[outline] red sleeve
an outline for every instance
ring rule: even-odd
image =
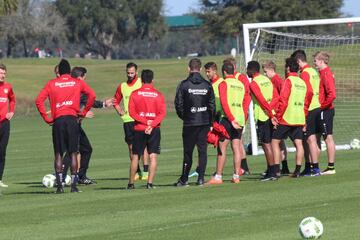
[[[323,103],[321,103],[321,109],[327,109],[331,107],[333,102],[336,98],[336,93],[335,80],[333,76],[333,74],[329,74],[329,72],[324,73],[323,84],[325,91],[325,99]]]
[[[227,85],[226,81],[223,81],[223,82],[219,84],[219,89],[220,101],[221,105],[226,117],[228,118],[228,120],[232,122],[235,118],[231,112],[230,108],[228,104],[227,97]]]
[[[307,80],[309,83],[310,79],[310,76],[308,72],[303,71],[302,73],[301,71],[300,78],[302,79],[306,82]]]
[[[281,119],[286,110],[286,109],[288,105],[288,100],[291,93],[291,86],[292,88],[291,81],[287,79],[286,79],[283,85],[281,93],[279,99],[279,101],[276,112],[276,117],[277,119]]]
[[[158,126],[162,121],[165,118],[166,114],[166,106],[165,101],[163,95],[159,93],[159,95],[157,99],[158,113],[157,111],[156,117],[153,121],[151,126],[154,127]]]
[[[117,89],[114,96],[115,100],[115,104],[113,105],[119,105],[121,101],[123,96],[122,94],[121,85],[123,84],[120,84]]]
[[[249,106],[251,102],[250,85],[248,78],[243,74],[241,74],[238,79],[244,84],[245,88],[245,92],[243,102],[243,107],[245,118],[246,121],[248,117],[248,114]]]
[[[271,79],[272,82],[274,87],[277,90],[278,96],[281,91],[284,80],[277,74],[275,74]]]
[[[39,112],[41,116],[44,120],[48,124],[53,122],[53,119],[49,118],[47,114],[46,115],[46,110],[44,102],[48,97],[49,93],[48,92],[48,84],[44,86],[44,87],[40,92],[37,97],[35,101],[35,103]]]
[[[15,110],[16,101],[15,99],[15,95],[11,86],[9,93],[8,94],[9,103],[10,107],[10,112],[14,112]]]
[[[95,100],[96,96],[94,92],[84,81],[80,81],[81,91],[81,92],[85,94],[88,98],[87,102],[83,110],[80,114],[80,116],[85,116],[86,114],[91,108],[92,107]]]
[[[304,78],[305,83],[307,87],[306,95],[304,103],[304,109],[305,115],[307,118],[308,114],[308,110],[312,100],[313,94],[313,90],[310,82],[309,79],[310,78],[306,78],[309,80],[306,80]]]
[[[274,117],[273,116],[272,109],[271,107],[264,97],[258,85],[255,81],[252,81],[250,84],[250,88],[252,93],[255,97],[260,106],[265,112],[269,117],[270,118]],[[273,89],[275,89],[274,87]],[[276,90],[275,91],[276,93]]]
[[[135,91],[130,95],[129,104],[129,114],[135,121],[140,123],[144,125],[147,125],[147,120],[145,116],[140,116],[138,110],[136,106],[137,106],[136,101],[136,95],[137,91]]]

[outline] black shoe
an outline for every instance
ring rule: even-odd
[[[268,175],[269,169],[266,169],[265,171],[261,173],[261,176],[265,176]]]
[[[175,183],[174,186],[179,187],[188,187],[189,186],[188,182],[182,182],[179,178],[178,182]]]
[[[81,192],[76,186],[72,186],[71,189],[71,193],[80,193]]]
[[[203,186],[205,182],[204,179],[198,179],[196,185],[201,186]]]
[[[130,184],[130,182],[127,187],[127,189],[132,190],[130,189],[135,189],[135,188],[134,184]]]
[[[311,168],[305,168],[300,174],[300,176],[304,177],[308,176],[311,176],[311,172],[312,174]]]
[[[265,181],[274,181],[278,180],[278,178],[269,174],[264,175],[266,176],[262,176],[264,177],[259,180],[262,181],[264,182]]]
[[[300,177],[300,173],[298,172],[293,172],[292,175],[291,173],[289,177],[292,178],[299,178]]]
[[[284,169],[284,166],[281,170],[281,175],[289,175],[290,173],[289,169],[286,167]]]
[[[55,193],[57,194],[61,194],[65,192],[64,191],[63,187],[57,187],[57,189]]]
[[[97,182],[91,179],[86,176],[85,176],[81,178],[79,178],[78,183],[81,184],[89,185],[92,184],[96,184]]]
[[[149,189],[155,189],[156,187],[151,183],[147,183],[146,188]]]

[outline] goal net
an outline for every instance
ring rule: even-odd
[[[311,24],[305,28],[304,25],[294,26],[288,26],[285,24],[281,26],[269,27],[258,24],[252,28],[248,28],[248,34],[243,33],[248,40],[244,38],[245,46],[245,57],[242,66],[246,66],[245,63],[251,60],[255,60],[262,64],[267,60],[271,60],[277,64],[277,72],[284,78],[284,69],[285,59],[289,57],[294,50],[301,49],[307,53],[307,61],[313,68],[313,56],[316,51],[327,51],[330,55],[330,60],[329,64],[335,76],[337,95],[335,102],[334,135],[335,142],[338,149],[350,149],[349,145],[352,139],[360,138],[360,37],[354,33],[354,29],[360,28],[360,23],[356,23],[360,19],[354,18],[352,19],[340,19],[340,22],[329,25],[325,22],[326,25],[318,24],[315,25]],[[257,142],[254,138],[256,129],[252,126],[251,137],[253,146],[257,146]],[[309,34],[300,32],[319,32],[323,32],[319,34]],[[252,148],[255,155],[257,153],[257,149]],[[251,119],[250,125],[254,125],[253,119]],[[308,22],[309,24],[310,20],[301,22]]]

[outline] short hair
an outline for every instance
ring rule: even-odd
[[[265,61],[262,65],[263,70],[265,68],[273,69],[275,72],[276,68],[276,64],[271,60],[267,60],[269,61]]]
[[[154,75],[153,71],[148,69],[144,69],[141,73],[141,81],[144,83],[151,83],[153,81]]]
[[[229,57],[223,60],[223,64],[227,62],[228,62],[234,65],[235,67],[236,65],[236,59],[232,57]]]
[[[207,71],[207,69],[217,70],[217,66],[215,62],[209,62],[205,64],[204,67]]]
[[[59,74],[61,75],[66,74],[70,74],[71,70],[70,64],[69,63],[66,59],[62,59],[58,65],[59,67]]]
[[[75,78],[84,77],[84,76],[87,72],[86,68],[82,67],[74,67],[71,72],[71,77]]]
[[[300,61],[305,62],[307,61],[306,58],[306,54],[304,50],[299,49],[295,51],[291,54],[291,57],[296,59],[297,60],[302,60]]]
[[[253,72],[251,73],[259,72],[260,70],[260,66],[259,62],[255,61],[251,61],[249,62],[248,62],[247,66],[247,70]]]
[[[296,59],[292,57],[288,58],[285,61],[285,68],[289,67],[290,72],[298,72],[299,70],[299,65]]]
[[[191,71],[195,70],[200,71],[201,67],[201,60],[197,58],[194,58],[189,61],[189,65],[188,65]]]
[[[7,71],[6,65],[2,63],[0,63],[0,69],[5,70],[3,71]]]
[[[126,69],[128,69],[134,67],[135,69],[136,71],[138,67],[137,64],[133,63],[134,62],[130,62],[126,65]]]
[[[59,74],[59,65],[55,65],[54,69],[54,73],[57,74]]]
[[[229,62],[224,62],[222,68],[222,72],[224,72],[228,74],[234,74],[235,69],[233,64]]]
[[[323,61],[324,61],[325,64],[328,64],[330,60],[330,56],[329,53],[328,53],[324,51],[319,51],[314,54],[314,58],[317,58]]]

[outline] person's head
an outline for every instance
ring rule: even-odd
[[[274,77],[276,73],[276,65],[273,61],[269,60],[267,61],[262,64],[262,68],[264,72],[265,75],[270,78]]]
[[[285,60],[285,70],[286,74],[290,72],[295,72],[296,74],[299,70],[299,65],[296,59],[291,57]]]
[[[254,74],[255,74],[260,72],[260,66],[259,62],[255,61],[250,61],[249,63],[248,61],[247,68],[247,73],[248,77],[253,78]]]
[[[204,65],[206,75],[209,80],[212,80],[216,75],[217,77],[217,67],[216,63],[212,62],[209,62]]]
[[[317,69],[321,70],[327,67],[330,60],[330,56],[327,52],[321,51],[319,51],[314,54],[314,64]]]
[[[232,57],[229,57],[223,60],[223,64],[227,62],[230,62],[234,67],[235,70],[236,66],[236,59]]]
[[[153,71],[148,69],[144,69],[141,73],[141,79],[142,83],[146,84],[151,83],[152,83],[154,76],[154,75]]]
[[[59,65],[55,65],[54,70],[54,72],[57,78],[58,77],[60,76],[59,71]]]
[[[78,78],[84,80],[86,79],[86,75],[87,71],[86,68],[82,67],[74,67],[71,72],[71,77],[76,78]]]
[[[190,60],[188,66],[190,72],[200,72],[201,68],[201,60],[197,58],[194,58]]]
[[[0,83],[1,83],[5,82],[7,69],[5,65],[1,63],[0,64]]]
[[[296,59],[300,67],[302,67],[307,64],[307,60],[305,51],[300,49],[299,49],[295,51],[291,54],[291,57]]]
[[[58,65],[58,67],[59,71],[58,71],[60,76],[64,74],[70,74],[71,70],[70,64],[69,63],[66,59],[62,59]]]
[[[126,65],[126,70],[128,81],[130,81],[134,80],[137,74],[137,70],[138,66],[135,63],[131,62]]]
[[[224,62],[222,68],[222,72],[224,76],[225,77],[231,75],[233,75],[235,70],[234,65],[232,63],[228,62]]]

